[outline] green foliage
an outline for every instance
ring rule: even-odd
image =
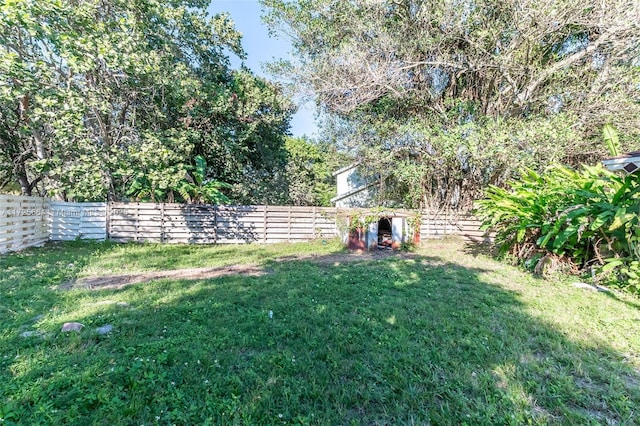
[[[640,206],[640,176],[636,174],[620,176],[599,167],[584,167],[579,172],[563,166],[554,166],[541,175],[530,170],[523,171],[520,178],[509,183],[507,188],[489,187],[486,199],[478,202],[478,213],[484,219],[483,228],[496,231],[496,242],[500,244],[502,252],[508,252],[525,262],[533,258],[541,258],[540,253],[550,253],[567,260],[580,269],[600,265],[603,272],[617,270],[621,275],[626,286],[635,291],[639,288],[638,269],[640,234]]]
[[[199,204],[205,203],[210,204],[222,204],[229,203],[230,199],[221,191],[232,187],[226,183],[207,179],[207,163],[203,156],[195,156],[196,166],[187,177],[180,182],[177,187],[177,191],[185,202]]]
[[[211,167],[212,178],[242,187],[260,187],[262,178],[284,167],[282,147],[292,109],[291,103],[277,86],[245,70],[230,70],[227,54],[232,53],[244,58],[240,42],[241,36],[226,15],[207,16],[208,2],[197,0],[145,0],[128,2],[119,0],[68,2],[44,0],[5,2],[0,8],[0,75],[0,179],[9,174],[25,194],[35,192],[72,200],[122,199],[132,194],[144,199],[156,200],[171,199],[171,193],[197,155],[202,155]]]
[[[513,176],[515,170],[527,167],[537,171],[542,170],[551,162],[569,161],[566,155],[568,149],[578,137],[570,125],[571,121],[567,116],[559,115],[550,120],[532,116],[527,119],[485,119],[473,121],[459,120],[452,116],[442,120],[436,116],[406,120],[395,119],[379,120],[374,116],[360,115],[358,120],[337,120],[327,124],[326,139],[342,143],[358,153],[364,167],[378,174],[385,183],[380,189],[380,199],[392,207],[435,209],[443,208],[468,209],[476,199],[482,196],[487,185],[501,185]]]
[[[388,211],[381,207],[363,210],[358,209],[356,210],[349,210],[345,211],[345,215],[347,215],[340,219],[346,224],[346,228],[349,233],[361,230],[365,232],[369,229],[370,225],[379,221],[380,217]]]
[[[294,205],[304,205],[331,206],[331,198],[336,195],[336,185],[332,173],[352,161],[349,157],[341,153],[333,146],[326,143],[316,142],[301,138],[288,137],[285,143],[285,148],[287,152],[287,160],[286,169],[288,198],[287,203]]]
[[[167,163],[160,160],[160,165],[163,172],[159,174],[154,170],[142,172],[132,181],[126,194],[128,197],[132,197],[139,201],[164,202],[172,202],[179,201],[191,204],[222,204],[229,203],[230,199],[221,191],[225,189],[229,189],[232,185],[207,178],[208,173],[206,160],[201,156],[195,156],[195,166],[181,165],[173,168],[173,173],[169,174],[165,167],[161,166]],[[172,176],[172,180],[164,180],[152,179],[156,177]],[[170,153],[166,149],[158,152]],[[175,199],[177,194],[179,200]]]
[[[610,155],[615,156],[620,155],[620,143],[618,134],[615,128],[610,123],[606,123],[603,127],[603,139]]]
[[[285,170],[287,158],[285,140],[294,106],[278,86],[254,75],[245,68],[233,72],[226,80],[209,82],[203,86],[202,91],[187,102],[184,108],[183,123],[189,132],[189,137],[194,146],[194,152],[206,159],[212,178],[233,185],[227,193],[233,202],[241,204],[281,204],[286,198],[286,181]]]
[[[549,164],[559,163],[574,165],[608,155],[599,140],[603,123],[612,122],[620,132],[620,146],[632,145],[640,131],[637,124],[640,111],[640,69],[635,60],[640,54],[636,36],[640,30],[636,7],[631,0],[586,7],[578,0],[555,0],[551,2],[481,0],[470,2],[430,0],[418,1],[315,1],[261,0],[266,7],[266,21],[272,29],[291,36],[297,61],[273,66],[298,89],[314,93],[323,112],[329,117],[324,125],[325,139],[349,146],[366,165],[382,175],[381,197],[397,207],[467,209],[489,184],[501,185],[525,166],[540,172]]]
[[[185,163],[191,150],[186,138],[174,132],[166,132],[161,138],[152,133],[145,134],[141,143],[129,147],[128,156],[122,155],[123,161],[117,174],[123,181],[130,177],[131,172],[136,171],[124,195],[142,201],[160,202],[171,201],[173,197],[172,193],[184,178],[188,166]]]
[[[561,166],[553,168],[547,173],[542,175],[530,169],[522,169],[519,179],[508,182],[507,187],[490,186],[486,192],[487,199],[478,201],[478,213],[484,222],[482,229],[490,229],[496,232],[496,241],[500,246],[502,252],[511,251],[515,253],[523,253],[539,240],[542,228],[546,226],[549,220],[562,210],[566,204],[567,185],[571,185],[578,174],[570,169]]]

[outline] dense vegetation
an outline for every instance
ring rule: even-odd
[[[585,167],[578,172],[563,166],[556,166],[541,174],[525,169],[519,178],[512,181],[504,188],[493,186],[487,192],[488,198],[478,202],[478,212],[485,220],[485,228],[496,232],[496,239],[502,250],[541,274],[560,267],[585,274],[614,271],[599,278],[613,285],[625,287],[634,292],[640,293],[640,174],[621,176],[608,171],[601,167]]]
[[[275,70],[294,77],[296,85],[316,94],[320,106],[326,114],[326,138],[351,148],[384,183],[381,199],[388,203],[410,207],[469,208],[489,184],[501,185],[524,165],[540,171],[553,162],[576,165],[582,162],[595,163],[606,154],[599,141],[599,131],[606,122],[619,128],[624,149],[637,146],[640,132],[640,55],[638,2],[633,0],[589,3],[582,0],[482,0],[478,1],[404,0],[397,1],[261,0],[268,8],[267,23],[293,38],[297,62],[277,64]]]
[[[231,69],[227,52],[244,57],[240,37],[227,15],[206,16],[206,0],[65,1],[5,1],[0,14],[0,187],[17,186],[23,194],[45,194],[67,200],[144,199],[154,201],[191,200],[183,190],[208,184],[208,190],[196,197],[201,201],[218,202],[230,199],[238,203],[289,203],[288,183],[301,177],[290,177],[285,173],[290,160],[286,145],[289,122],[294,106],[280,86],[257,76],[247,69]]]
[[[593,163],[606,154],[596,135],[606,122],[619,129],[624,150],[637,146],[640,126],[640,45],[637,1],[625,0],[587,5],[582,0],[524,1],[468,1],[404,0],[399,1],[263,0],[266,22],[274,33],[283,32],[292,39],[295,61],[272,64],[272,71],[291,83],[297,94],[314,96],[322,113],[322,142],[287,140],[290,118],[295,108],[286,87],[257,76],[245,68],[231,69],[228,54],[244,57],[239,34],[226,14],[207,16],[208,0],[18,1],[3,3],[0,20],[0,187],[72,200],[134,199],[165,201],[195,199],[208,202],[326,204],[333,194],[330,172],[349,161],[342,152],[360,160],[380,185],[379,204],[416,208],[469,208],[489,185],[502,185],[525,165],[538,172],[554,162],[575,166],[585,162]]]
[[[554,280],[541,280],[482,256],[465,253],[462,244],[434,241],[418,252],[373,257],[344,254],[339,244],[319,242],[299,245],[241,246],[124,245],[69,242],[0,257],[0,418],[3,425],[33,424],[108,425],[153,424],[288,424],[311,425],[344,424],[489,424],[516,425],[635,424],[640,403],[640,326],[637,301],[623,295],[588,291]],[[249,277],[240,271],[216,278],[190,280],[173,278],[132,285],[119,290],[59,287],[77,277],[199,267],[247,266],[264,274]],[[60,333],[63,322],[78,321],[86,326],[79,333]],[[97,327],[113,326],[108,334],[98,334]]]

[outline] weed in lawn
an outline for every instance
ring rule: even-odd
[[[294,245],[277,249],[264,246],[213,247],[129,246],[64,244],[0,258],[0,266],[9,272],[0,279],[3,313],[0,346],[0,409],[8,413],[4,423],[139,424],[538,424],[633,423],[640,400],[638,309],[615,298],[574,288],[563,283],[538,280],[483,257],[464,255],[456,243],[432,243],[413,253],[377,258],[336,256],[340,246]],[[138,253],[138,260],[125,271],[230,265],[243,262],[267,267],[271,273],[259,276],[230,275],[211,279],[184,280],[164,279],[116,290],[52,290],[64,280],[76,275],[92,275],[127,259],[127,253]],[[60,334],[61,323],[74,320],[86,325],[80,333]],[[47,333],[47,338],[18,336],[24,326]],[[99,336],[94,329],[107,323],[115,325],[111,333]],[[297,250],[318,255],[301,260]],[[66,270],[64,263],[77,265]]]

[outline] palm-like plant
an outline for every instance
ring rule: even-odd
[[[206,175],[207,163],[203,156],[199,155],[195,157],[195,166],[190,174],[187,172],[185,177],[178,185],[176,189],[185,202],[192,204],[222,204],[229,203],[230,199],[222,192],[222,189],[232,187],[229,184],[214,180],[207,180]]]

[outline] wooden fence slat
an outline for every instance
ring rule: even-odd
[[[108,206],[106,203],[92,202],[84,203],[70,202],[50,201],[49,206],[49,240],[72,240],[78,238],[103,240],[107,238],[107,224]]]
[[[48,233],[39,229],[35,227],[29,227],[27,228],[19,229],[14,231],[10,233],[4,233],[0,235],[0,242],[20,242],[28,244],[30,239],[39,240],[44,237],[45,239],[48,237]]]

